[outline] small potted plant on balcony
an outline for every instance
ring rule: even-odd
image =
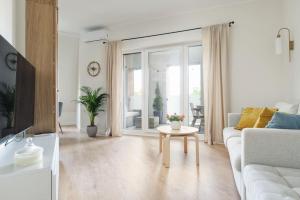
[[[105,93],[101,93],[102,88],[98,88],[94,90],[93,91],[90,87],[84,86],[80,88],[83,94],[83,95],[80,96],[78,102],[83,105],[88,113],[90,122],[90,125],[87,126],[87,132],[88,136],[93,137],[95,137],[97,133],[97,127],[95,124],[95,117],[99,115],[100,112],[105,112],[104,107],[109,94]]]
[[[184,115],[177,115],[176,113],[173,115],[167,115],[167,119],[169,120],[171,124],[171,128],[174,130],[180,130],[181,128],[181,123],[184,119]]]
[[[156,83],[155,96],[155,97],[153,101],[153,115],[159,117],[159,122],[161,125],[162,121],[162,117],[163,113],[162,115],[163,109],[163,102],[160,91],[159,85],[160,84]]]

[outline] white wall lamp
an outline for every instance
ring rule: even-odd
[[[294,49],[294,41],[291,40],[291,33],[290,29],[286,28],[282,28],[280,29],[279,29],[276,40],[276,54],[281,55],[283,50],[283,42],[281,37],[280,32],[284,30],[288,31],[288,35],[289,43],[288,42],[289,48],[289,60],[291,63],[291,51],[295,50]]]

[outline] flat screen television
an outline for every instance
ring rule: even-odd
[[[35,89],[35,69],[32,64],[25,59],[5,38],[0,35],[0,142],[21,132],[33,126],[34,122],[34,111]]]

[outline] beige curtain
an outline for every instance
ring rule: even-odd
[[[226,125],[227,111],[228,107],[227,92],[228,94],[227,84],[228,62],[228,51],[229,29],[229,24],[222,24],[203,28],[202,32],[204,53],[203,54],[204,97],[205,115],[205,140],[208,144],[223,143],[223,138],[222,133],[223,129]]]
[[[107,57],[107,91],[110,97],[109,96],[108,111],[108,128],[109,126],[110,135],[115,136],[120,136],[122,135],[121,130],[121,119],[122,121],[121,112],[122,108],[121,104],[122,100],[122,63],[121,42],[119,41],[108,42]]]

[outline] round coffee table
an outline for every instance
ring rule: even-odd
[[[199,142],[198,129],[193,127],[190,127],[182,126],[180,130],[174,130],[169,126],[161,126],[156,129],[160,132],[159,147],[161,153],[162,151],[163,155],[163,165],[168,168],[170,165],[170,138],[173,137],[183,137],[184,139],[184,153],[187,153],[188,147],[187,136],[191,136],[195,138],[196,152],[196,161],[197,167],[199,164]]]

